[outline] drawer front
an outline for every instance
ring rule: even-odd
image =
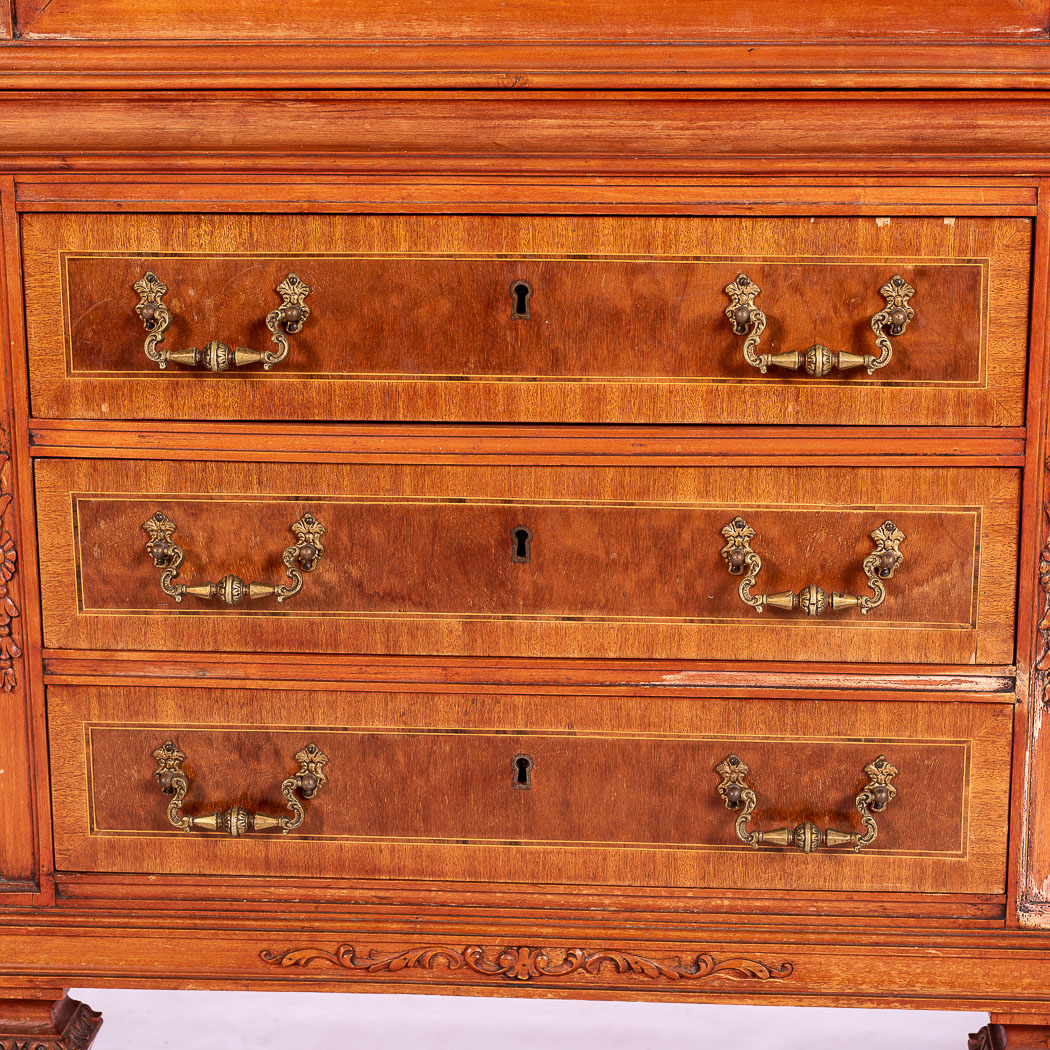
[[[383,878],[703,888],[1003,893],[1012,707],[998,702],[867,702],[450,694],[55,687],[48,694],[57,867],[69,871]],[[757,803],[747,829],[763,831],[805,823],[855,834],[863,832],[855,798],[869,782],[865,767],[882,756],[899,771],[889,782],[898,793],[875,817],[877,837],[862,848],[821,848],[807,857],[792,847],[749,847],[735,834],[735,816],[721,801],[717,768],[731,753],[746,763]],[[276,817],[292,815],[280,786],[300,768],[296,755],[311,743],[321,750],[327,780],[304,804],[304,821],[289,832],[255,830],[237,838],[193,828],[188,834],[173,826],[155,774],[161,763],[152,754],[171,740],[181,753],[187,788],[175,820],[240,808]]]
[[[464,420],[838,424],[1022,425],[1031,237],[1027,219],[958,218],[756,218],[28,214],[22,219],[26,306],[33,412],[40,417],[90,418]],[[170,324],[151,354],[174,354],[163,370],[148,355],[136,284],[149,272],[162,282]],[[891,303],[880,290],[897,274],[915,293],[903,306],[901,334],[871,320]],[[748,333],[760,336],[752,355],[809,354],[814,375],[773,364],[764,374],[744,357]],[[309,294],[287,293],[304,320],[267,317],[285,302],[277,290],[291,273],[305,284]],[[763,332],[750,312],[738,335],[726,312],[733,304],[765,315]],[[870,373],[864,363],[883,358],[876,334],[892,355]],[[157,302],[149,301],[146,322],[161,325]],[[186,361],[191,348],[220,372]],[[228,363],[239,346],[242,364]]]
[[[45,645],[54,648],[789,660],[998,664],[1012,662],[1020,471],[1001,468],[651,467],[364,465],[38,460],[36,476]],[[777,596],[809,587],[874,599],[864,566],[878,561],[873,533],[888,523],[901,535],[898,564],[890,551],[883,601],[865,613],[860,606],[825,610],[820,617],[777,607]],[[323,551],[298,588],[281,561],[309,516],[324,526]],[[764,612],[745,601],[727,558],[751,530],[750,552],[762,560],[749,595],[771,595]],[[157,515],[176,530],[158,540],[179,546],[184,556],[174,577],[146,553]],[[256,580],[265,596],[229,604],[245,587]],[[275,584],[297,590],[283,601],[271,593]],[[222,594],[205,599],[210,583]]]

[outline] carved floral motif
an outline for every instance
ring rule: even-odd
[[[12,691],[17,683],[14,660],[23,654],[17,640],[17,622],[20,612],[14,597],[13,581],[17,572],[17,551],[14,539],[7,527],[8,514],[12,504],[12,495],[9,489],[9,457],[3,455],[0,461],[0,688],[6,692]]]
[[[1038,624],[1039,636],[1039,647],[1036,668],[1044,672],[1050,670],[1050,534],[1048,534],[1046,544],[1041,552],[1038,567],[1040,583],[1044,594],[1044,604],[1042,616]],[[1044,506],[1045,517],[1050,521],[1050,503]],[[1046,695],[1044,691],[1044,703],[1046,703]]]
[[[485,948],[472,945],[460,950],[442,946],[418,947],[391,954],[359,955],[353,945],[341,944],[333,951],[316,948],[301,948],[282,952],[264,951],[259,954],[264,962],[285,967],[304,967],[319,963],[372,974],[415,969],[431,970],[440,967],[452,970],[467,969],[479,975],[522,981],[540,978],[561,978],[580,973],[598,976],[602,971],[654,980],[694,980],[715,977],[731,980],[781,980],[793,973],[793,963],[783,963],[778,966],[738,957],[718,961],[711,954],[699,954],[689,959],[656,960],[621,951],[572,948],[548,949],[529,947]]]

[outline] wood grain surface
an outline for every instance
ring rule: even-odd
[[[33,420],[29,429],[30,456],[60,458],[137,458],[163,460],[259,460],[304,463],[340,462],[361,464],[401,462],[461,465],[499,465],[508,459],[562,466],[726,466],[775,465],[908,467],[913,465],[1024,467],[1027,431],[1023,428],[967,427],[881,427],[873,434],[871,428],[839,425],[807,428],[708,426],[521,426],[465,424],[284,423],[278,428],[251,423],[213,423],[205,427],[188,420],[143,425],[140,421]]]
[[[90,215],[68,213],[23,216],[27,319],[34,415],[48,417],[110,418],[491,420],[569,422],[708,422],[825,424],[847,418],[858,424],[1018,425],[1022,417],[1031,225],[1024,219],[936,218],[710,218],[658,217]],[[756,303],[768,316],[763,352],[804,350],[815,342],[859,355],[875,352],[870,320],[885,304],[878,288],[897,272],[916,288],[914,320],[894,342],[893,360],[870,377],[862,368],[818,378],[774,368],[765,377],[748,365],[724,312],[729,300],[724,289],[743,270],[763,289]],[[231,346],[270,347],[264,316],[281,301],[273,289],[293,271],[311,287],[309,318],[285,362],[268,372],[259,366],[214,375],[172,364],[164,373],[145,357],[133,285],[148,269],[164,280],[173,321],[163,345],[176,350],[218,339]],[[515,317],[511,287],[524,280],[532,288],[528,319]]]
[[[861,38],[837,42],[705,43],[580,43],[549,46],[524,38],[512,44],[421,42],[379,46],[322,40],[258,41],[218,46],[204,40],[182,40],[177,47],[144,50],[137,40],[83,41],[35,39],[26,46],[0,48],[0,84],[5,90],[34,89],[100,90],[329,89],[409,88],[514,90],[527,89],[835,89],[1046,89],[1050,84],[1043,41],[1027,38],[977,46],[915,39],[877,47]]]
[[[700,703],[665,698],[337,692],[54,687],[48,693],[58,868],[65,870],[174,874],[376,877],[751,889],[937,891],[1002,892],[1012,706],[960,702],[896,704],[706,699]],[[806,857],[794,850],[752,850],[735,838],[733,817],[718,798],[715,766],[733,750],[749,764],[759,801],[753,824],[766,828],[808,820],[849,830],[858,827],[854,797],[867,780],[862,767],[882,753],[899,767],[898,798],[878,818],[881,832],[869,852],[827,851]],[[284,810],[279,784],[296,769],[294,752],[313,741],[329,756],[329,782],[312,802],[301,832],[236,839],[178,832],[166,820],[166,799],[153,779],[152,750],[176,739],[191,783],[184,811],[203,814],[235,804],[276,814]],[[534,762],[529,790],[514,788],[514,756],[526,752]]]
[[[663,180],[672,176],[818,176],[822,178],[1033,177],[1050,172],[1050,122],[1046,121],[1047,91],[782,91],[726,92],[466,91],[311,92],[243,91],[10,91],[0,111],[0,170],[15,173],[181,173],[185,175],[287,174],[414,174],[495,178],[501,176],[632,175]],[[153,128],[163,143],[144,139],[143,128]],[[747,135],[726,133],[729,126],[747,128]],[[966,112],[966,134],[959,134],[959,119]]]
[[[9,994],[25,987],[53,989],[59,977],[67,986],[253,989],[257,991],[348,991],[538,997],[740,1003],[898,1008],[980,1010],[1046,1015],[1048,963],[1045,940],[1008,934],[960,936],[937,947],[923,936],[895,945],[879,934],[756,930],[737,935],[716,927],[673,934],[591,925],[582,928],[545,915],[541,924],[511,918],[497,927],[459,926],[444,917],[418,920],[405,932],[318,914],[292,929],[274,925],[263,909],[227,925],[204,925],[196,909],[174,908],[141,921],[126,909],[119,923],[106,916],[92,916],[91,954],[84,956],[84,930],[61,913],[25,915],[0,927],[0,973]],[[657,980],[627,968],[619,972],[609,964],[594,975],[579,971],[568,980],[480,975],[464,966],[453,970],[439,957],[432,967],[370,970],[320,964],[284,967],[263,961],[261,953],[313,947],[331,951],[348,944],[362,957],[386,958],[443,944],[461,950],[474,944],[492,955],[518,946],[620,951],[689,965],[701,953],[720,960],[749,958],[774,965],[793,964],[789,980]],[[164,972],[158,973],[157,958],[164,959]]]
[[[39,889],[40,865],[39,833],[50,834],[50,817],[41,815],[35,798],[42,779],[34,761],[34,753],[42,738],[43,708],[32,701],[32,689],[43,686],[34,666],[24,658],[27,637],[33,637],[39,588],[25,580],[23,533],[20,523],[33,502],[23,493],[21,467],[15,460],[17,443],[11,417],[18,408],[27,407],[12,377],[12,352],[16,338],[21,335],[21,286],[9,266],[18,259],[17,220],[14,211],[13,181],[0,179],[0,416],[0,605],[0,765],[4,803],[0,808],[0,895],[33,893]]]
[[[17,208],[22,211],[86,212],[325,214],[572,214],[793,216],[935,216],[1037,217],[1037,182],[1023,177],[913,177],[895,180],[877,176],[824,175],[818,178],[763,174],[710,176],[686,175],[645,179],[596,174],[531,176],[494,179],[482,175],[451,177],[439,173],[377,176],[320,173],[276,176],[271,173],[186,178],[153,173],[92,173],[72,171],[14,175]]]
[[[132,648],[165,650],[707,659],[1010,663],[1013,653],[1019,475],[1015,470],[968,468],[561,468],[513,463],[498,467],[373,466],[50,460],[37,462],[36,475],[45,643],[50,648]],[[904,564],[889,584],[886,602],[867,616],[855,609],[813,620],[798,613],[757,612],[743,603],[721,557],[722,529],[736,514],[745,514],[758,534],[753,544],[765,561],[758,585],[770,592],[817,583],[828,591],[867,592],[860,564],[873,547],[868,534],[891,516],[905,532]],[[271,599],[232,608],[190,597],[180,606],[162,592],[141,524],[159,510],[168,515],[187,554],[180,581],[215,580],[229,572],[260,582],[282,581],[281,551],[294,540],[289,526],[306,512],[325,523],[327,554],[296,596],[281,606]],[[521,526],[533,532],[529,562],[514,562],[512,532]]]
[[[158,25],[168,26],[175,39],[234,40],[333,40],[383,43],[451,40],[518,43],[524,40],[554,44],[577,41],[600,42],[647,42],[720,40],[839,39],[846,37],[874,37],[880,41],[935,37],[949,40],[1044,39],[1050,29],[1050,5],[1044,0],[1016,4],[1003,0],[959,0],[948,11],[933,0],[880,0],[876,3],[839,3],[834,0],[817,0],[803,8],[762,0],[743,6],[727,0],[710,0],[702,5],[682,6],[667,0],[629,0],[612,11],[592,0],[571,7],[551,0],[529,0],[511,9],[492,0],[462,0],[409,4],[402,0],[377,0],[366,11],[346,0],[306,0],[288,8],[266,0],[242,0],[217,6],[202,0],[157,0],[151,5],[126,0],[14,0],[15,19],[20,38],[107,40],[150,35]]]

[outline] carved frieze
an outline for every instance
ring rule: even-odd
[[[317,963],[369,974],[396,973],[407,970],[465,969],[481,976],[518,981],[588,975],[612,974],[648,980],[687,981],[716,977],[736,981],[758,981],[781,980],[790,976],[793,971],[792,963],[771,964],[740,957],[717,959],[709,954],[658,960],[626,952],[606,949],[514,947],[483,948],[475,945],[459,949],[443,946],[417,947],[390,954],[370,952],[361,956],[351,944],[341,944],[333,951],[309,947],[282,951],[264,951],[259,954],[264,962],[285,967],[306,967]]]

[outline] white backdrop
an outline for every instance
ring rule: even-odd
[[[987,1015],[970,1013],[879,1011],[773,1007],[751,1007],[428,996],[304,993],[143,992],[82,989],[70,993],[104,1014],[105,1022],[92,1050],[290,1050],[322,1047],[331,1050],[483,1050],[520,1047],[549,1050],[705,1050],[732,1046],[737,1050],[864,1050],[887,1045],[900,1050],[966,1050],[966,1035],[986,1023]]]

